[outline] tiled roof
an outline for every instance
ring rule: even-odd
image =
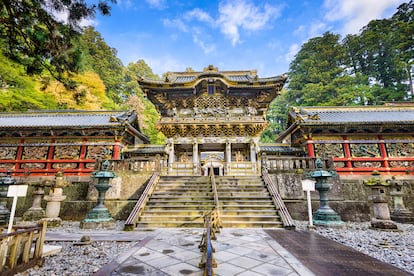
[[[274,153],[294,153],[303,152],[303,150],[302,149],[288,146],[269,145],[260,145],[260,150],[261,152]]]
[[[336,124],[349,123],[391,123],[395,122],[402,123],[414,123],[414,107],[406,106],[367,106],[365,107],[305,107],[295,108],[290,112],[290,116],[301,121],[301,124],[327,124],[332,123]]]
[[[127,153],[132,155],[137,154],[161,154],[165,153],[165,146],[163,145],[156,146],[152,145],[148,145],[147,147],[140,146],[140,147],[131,148],[127,148],[122,151],[125,153]]]
[[[38,111],[34,112],[8,113],[0,113],[0,128],[16,127],[20,128],[27,127],[81,127],[86,126],[90,127],[99,126],[115,126],[120,125],[125,121],[131,122],[136,119],[136,115],[137,114],[117,111]]]

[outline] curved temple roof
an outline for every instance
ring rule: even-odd
[[[0,113],[0,128],[6,128],[10,127],[17,128],[30,128],[55,127],[114,127],[119,126],[127,122],[131,124],[136,120],[137,116],[135,113],[131,112],[109,111],[68,111],[64,110],[58,111],[38,111],[26,112],[4,113]]]
[[[220,78],[230,87],[238,87],[246,85],[272,85],[283,83],[288,79],[286,74],[278,76],[265,78],[259,78],[256,70],[244,71],[219,71],[217,67],[210,65],[204,69],[203,72],[169,72],[164,80],[158,80],[150,79],[140,76],[138,82],[142,85],[148,87],[156,87],[160,85],[164,88],[180,86],[190,87],[194,87],[202,80],[208,78]]]

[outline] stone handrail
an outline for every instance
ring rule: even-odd
[[[19,272],[25,271],[27,269],[36,265],[42,266],[43,262],[42,254],[47,225],[47,221],[43,221],[36,226],[24,227],[14,227],[15,231],[7,234],[0,234],[0,275],[13,275]],[[31,252],[33,243],[35,248]]]
[[[315,164],[316,158],[310,157],[278,157],[272,156],[266,155],[268,156],[262,157],[262,168],[266,168],[267,171],[275,171],[277,172],[282,171],[286,172],[287,171],[301,171],[305,172],[313,170],[316,168]],[[334,169],[332,159],[327,158],[322,160],[324,169],[328,169],[332,170]]]
[[[293,229],[296,227],[295,226],[294,222],[285,205],[272,180],[266,171],[262,171],[262,177],[270,193],[275,204],[279,211],[279,214],[281,217],[284,227],[289,229]]]
[[[151,172],[160,171],[161,165],[160,160],[132,159],[128,159],[120,160],[110,159],[112,160],[108,160],[110,165],[109,166],[109,170],[114,171],[123,171],[144,172]],[[95,170],[101,170],[102,164],[104,160],[100,160],[96,162]]]
[[[155,172],[151,177],[144,191],[141,195],[139,199],[133,209],[125,222],[124,230],[127,231],[133,230],[135,228],[137,221],[150,197],[154,190],[159,178],[159,172]]]

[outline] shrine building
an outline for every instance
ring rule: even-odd
[[[287,75],[265,78],[258,78],[256,70],[246,71],[220,71],[215,67],[210,65],[201,72],[182,72],[168,73],[164,80],[152,80],[141,77],[138,83],[160,113],[159,129],[166,137],[167,173],[171,175],[208,175],[210,169],[218,176],[235,175],[260,175],[260,165],[259,158],[260,148],[259,143],[260,135],[267,126],[266,111],[271,101],[278,96],[287,78]]]
[[[288,125],[286,131],[277,138],[277,142],[284,142],[304,149],[308,157],[327,158],[332,157],[335,169],[341,176],[352,175],[369,175],[375,170],[382,174],[405,175],[412,173],[414,166],[414,104],[407,102],[400,103],[389,103],[382,106],[326,107],[295,107],[290,110],[288,117]]]
[[[40,111],[0,113],[0,174],[10,170],[15,176],[52,176],[61,171],[67,176],[84,176],[88,178],[94,169],[96,159],[120,159],[121,150],[124,146],[150,142],[140,131],[137,120],[137,114],[132,112],[110,111],[72,111],[60,110],[58,111]]]

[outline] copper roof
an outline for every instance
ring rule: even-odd
[[[259,78],[256,70],[230,71],[221,71],[216,67],[210,65],[201,72],[168,72],[164,80],[158,80],[150,79],[140,76],[138,82],[142,85],[152,87],[150,86],[158,87],[162,86],[164,90],[170,87],[178,86],[193,87],[199,83],[202,79],[211,78],[220,78],[230,87],[236,86],[238,87],[247,85],[251,86],[251,85],[259,87],[264,85],[270,87],[281,84],[283,85],[287,78],[287,75],[283,75],[265,78]]]
[[[19,128],[30,128],[37,127],[35,128],[50,127],[92,127],[103,126],[107,127],[123,125],[126,122],[131,123],[136,120],[137,116],[134,112],[108,111],[69,111],[65,110],[63,111],[36,111],[22,112],[0,113],[0,128],[8,128],[12,127]]]
[[[344,106],[336,107],[295,107],[290,111],[289,115],[294,121],[298,121],[302,125],[307,124],[305,125],[313,124],[317,125],[324,124],[346,124],[355,123],[359,124],[368,123],[376,123],[380,124],[397,122],[400,123],[414,123],[414,106],[405,106],[399,105],[397,106],[372,106],[342,107]]]

